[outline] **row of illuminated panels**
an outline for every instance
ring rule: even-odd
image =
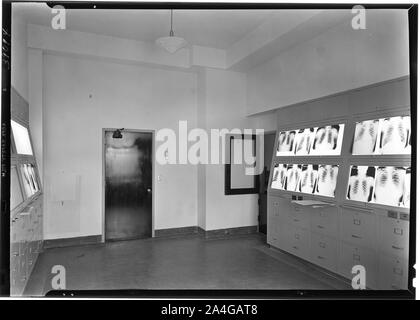
[[[10,207],[11,211],[17,208],[26,201],[32,198],[41,191],[40,181],[35,164],[34,166],[35,160],[33,157],[33,149],[28,128],[24,125],[11,119],[11,133],[12,139],[11,144],[12,158],[12,162],[10,174]]]
[[[350,169],[347,187],[346,198],[350,200],[368,203],[374,203],[391,206],[404,207],[409,207],[410,203],[410,193],[411,167],[407,166],[372,166],[352,165]],[[292,164],[275,164],[270,188],[274,189],[318,195],[328,197],[335,197],[339,167],[338,165]]]
[[[353,139],[352,150],[352,155],[411,154],[411,121],[410,116],[396,116],[392,117],[360,121],[356,123]],[[341,151],[345,124],[337,124],[335,125],[328,125],[280,132],[278,138],[276,149],[276,156],[329,155],[340,155]]]

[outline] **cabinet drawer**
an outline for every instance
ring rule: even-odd
[[[407,289],[408,285],[408,262],[407,260],[382,254],[381,254],[379,258],[379,273],[378,288],[382,290],[390,290]]]
[[[337,239],[313,233],[311,235],[311,258],[312,262],[323,267],[328,270],[336,272],[337,270]]]
[[[344,240],[360,246],[363,246],[371,248],[375,248],[376,226],[376,218],[374,214],[362,211],[358,211],[357,209],[348,209],[342,208],[342,212],[340,222],[340,227],[342,240]]]
[[[386,216],[379,218],[380,222],[379,241],[380,239],[379,245],[381,252],[386,253],[384,254],[394,255],[404,259],[408,259],[409,245],[409,222],[404,220],[396,219]]]
[[[297,205],[289,204],[287,208],[285,205],[288,214],[287,217],[287,222],[293,226],[301,228],[309,229],[310,223],[310,218],[308,209],[300,205]]]
[[[335,206],[327,206],[329,207],[316,208],[312,208],[310,215],[311,223],[311,227],[312,231],[333,237],[338,237],[338,208]]]
[[[366,283],[369,288],[376,288],[376,280],[378,272],[377,269],[377,255],[374,250],[359,246],[345,243],[341,242],[339,257],[338,272],[343,276],[351,280],[354,275],[352,273],[352,268],[357,265],[360,265],[364,267],[366,271]]]
[[[285,250],[301,258],[309,260],[310,256],[310,244],[309,231],[289,225],[290,226],[286,226],[285,231],[287,235],[287,240],[286,238],[284,242]]]

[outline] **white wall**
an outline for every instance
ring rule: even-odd
[[[274,115],[268,114],[256,117],[246,117],[246,75],[243,73],[213,69],[207,68],[204,73],[205,78],[202,83],[205,87],[205,107],[203,110],[206,116],[205,127],[207,130],[225,128],[230,130],[235,128],[244,129],[246,128],[272,130],[276,129],[276,120]],[[210,164],[205,167],[205,186],[203,189],[205,193],[205,229],[210,230],[240,227],[257,225],[258,206],[257,202],[258,196],[254,194],[248,195],[224,195],[225,175],[225,169],[223,164]]]
[[[196,126],[197,113],[196,106],[196,75],[192,73],[162,70],[156,68],[119,64],[72,57],[46,54],[44,58],[44,145],[46,192],[45,237],[49,239],[102,234],[102,142],[101,138],[102,128],[120,128],[145,129],[178,128],[178,120],[187,120],[191,127]],[[161,175],[162,181],[155,184],[155,229],[171,228],[197,225],[197,167],[189,165],[177,165],[163,166],[156,164],[156,177]],[[57,173],[62,171],[81,176],[80,193],[80,203],[64,202],[64,204],[51,202],[49,186],[53,185]]]
[[[283,52],[276,57],[250,70],[247,74],[248,88],[247,92],[248,102],[248,115],[322,97],[344,91],[409,75],[408,36],[407,10],[367,10],[365,30],[353,30],[351,26],[351,16],[343,23],[332,28],[312,39]]]
[[[27,43],[27,30],[25,21],[13,14],[12,21],[11,57],[11,84],[22,97],[28,102],[28,66]]]

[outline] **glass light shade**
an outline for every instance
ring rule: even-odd
[[[169,36],[167,37],[163,37],[159,38],[156,40],[156,44],[171,53],[174,53],[187,45],[187,41],[184,39],[179,37],[173,36]]]

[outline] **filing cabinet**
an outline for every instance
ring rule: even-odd
[[[290,203],[284,207],[288,209],[286,209],[287,219],[287,223],[288,223],[293,226],[300,228],[309,229],[310,225],[310,217],[308,209],[301,205]]]
[[[32,272],[39,254],[42,250],[43,239],[42,232],[42,219],[43,215],[42,198],[40,197],[33,200],[31,204],[15,215],[11,220],[11,224],[10,228],[11,232],[10,239],[10,268],[11,290],[11,295],[16,296],[22,295],[28,280]]]
[[[341,238],[345,241],[352,243],[356,245],[365,247],[370,248],[376,248],[376,218],[375,214],[371,211],[363,210],[355,208],[348,208],[343,206],[341,209],[340,230]]]
[[[391,256],[384,254],[380,254],[379,259],[379,278],[378,285],[379,289],[386,290],[400,290],[407,289],[408,285],[408,261],[395,256]]]
[[[400,212],[394,211],[387,211],[381,212],[386,214],[379,214],[379,247],[381,252],[387,255],[400,257],[405,260],[408,260],[409,244],[409,226],[408,215]]]
[[[337,206],[333,205],[332,206],[328,206],[312,207],[312,212],[310,212],[311,222],[311,228],[312,232],[314,232],[329,236],[334,238],[338,238],[338,223],[339,219]]]
[[[352,272],[353,267],[359,265],[364,267],[366,271],[366,283],[367,287],[375,289],[377,284],[377,277],[378,273],[377,264],[377,255],[375,250],[353,244],[344,242],[342,240],[340,247],[339,261],[338,268],[338,273],[346,278],[350,279],[354,276]]]
[[[337,239],[329,237],[324,235],[318,234],[313,232],[311,235],[311,258],[312,262],[316,264],[321,266],[326,269],[337,273],[337,254],[338,250],[337,243]]]
[[[290,226],[286,226],[285,230],[286,237],[284,240],[284,245],[286,251],[295,255],[303,259],[309,260],[310,252],[310,238],[309,231],[298,227]]]

